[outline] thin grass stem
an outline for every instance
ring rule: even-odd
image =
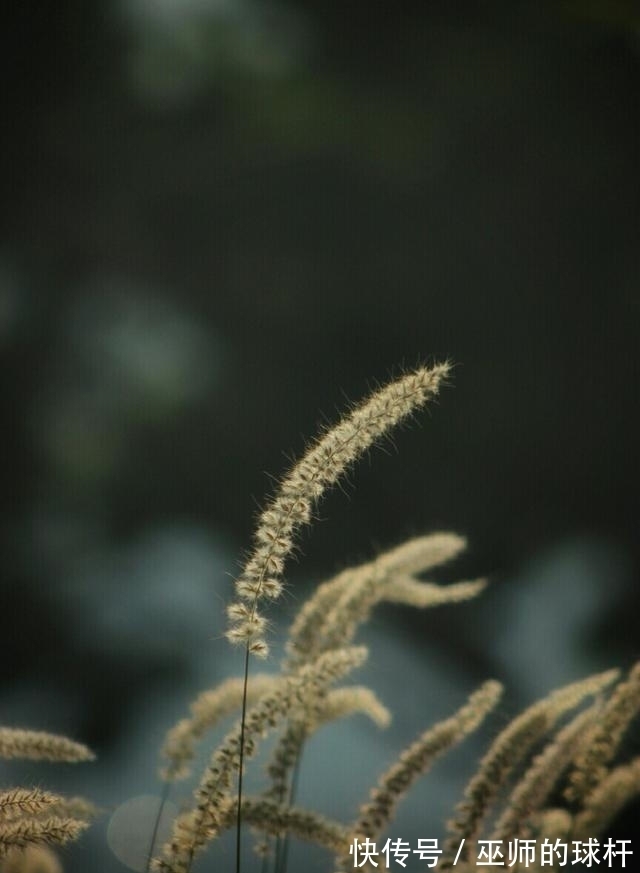
[[[236,873],[240,873],[241,865],[241,832],[242,814],[241,810],[242,804],[243,772],[245,737],[245,730],[247,703],[247,695],[249,668],[249,662],[250,654],[248,642],[245,648],[244,673],[244,679],[239,746],[238,800],[236,826]]]
[[[155,819],[145,866],[145,873],[150,873],[157,836],[162,815],[168,799],[171,787],[171,782],[165,782],[163,788],[160,805]]]

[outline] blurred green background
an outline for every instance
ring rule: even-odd
[[[490,573],[494,584],[478,603],[423,616],[396,610],[375,618],[377,678],[388,676],[392,709],[399,670],[413,670],[388,746],[374,747],[368,785],[392,751],[435,718],[449,714],[478,681],[492,674],[508,684],[504,716],[556,686],[594,670],[637,660],[639,600],[638,342],[640,338],[640,15],[634,2],[268,2],[253,0],[68,0],[14,5],[3,13],[0,310],[4,412],[2,465],[3,543],[0,685],[1,722],[66,732],[91,744],[100,756],[95,767],[68,773],[4,764],[3,785],[24,779],[88,794],[109,808],[154,789],[155,754],[164,732],[196,691],[239,667],[223,640],[223,607],[257,507],[278,477],[322,421],[406,364],[448,357],[456,363],[454,386],[418,425],[395,436],[396,452],[373,452],[319,510],[324,520],[302,538],[303,558],[291,567],[289,595],[274,613],[284,624],[312,583],[416,532],[450,528],[469,536],[470,552],[444,579]],[[125,870],[107,849],[103,823],[66,857],[66,870]],[[438,836],[425,818],[395,835]],[[459,784],[438,788],[443,816]],[[361,744],[356,728],[339,742]],[[618,836],[633,834],[630,812]]]

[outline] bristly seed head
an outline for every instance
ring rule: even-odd
[[[421,367],[380,388],[349,412],[332,428],[326,430],[310,447],[304,456],[285,477],[270,504],[262,511],[254,538],[254,548],[235,586],[240,605],[235,604],[227,611],[232,624],[226,636],[232,643],[245,643],[252,653],[263,655],[267,644],[261,639],[264,628],[263,620],[257,618],[255,607],[260,598],[276,599],[282,592],[282,577],[285,560],[294,548],[294,535],[297,529],[311,520],[313,506],[328,487],[336,482],[356,459],[396,425],[435,396],[450,370],[449,364],[445,363],[429,368]],[[250,615],[246,615],[242,601],[250,603]]]

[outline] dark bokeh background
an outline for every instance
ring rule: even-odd
[[[3,764],[2,784],[28,780],[90,795],[110,811],[129,798],[157,790],[153,775],[161,736],[195,692],[239,667],[222,638],[224,604],[258,504],[282,471],[322,420],[403,365],[448,357],[456,363],[454,385],[419,425],[396,436],[397,453],[374,452],[322,506],[323,522],[303,537],[303,559],[291,569],[289,594],[277,612],[285,622],[310,586],[329,573],[416,533],[449,527],[470,537],[469,554],[441,578],[490,573],[494,584],[479,602],[426,616],[391,610],[374,619],[372,675],[398,716],[389,737],[375,740],[361,723],[319,752],[319,781],[341,747],[359,796],[397,749],[427,723],[450,713],[478,681],[493,674],[510,689],[499,721],[551,688],[613,664],[628,667],[638,656],[638,351],[640,308],[640,19],[634,2],[309,3],[226,0],[16,3],[4,16],[1,161],[0,338],[3,355],[3,545],[0,708],[2,722],[65,732],[91,743],[100,756],[95,767],[68,771]],[[401,836],[431,836],[468,772],[455,755],[414,809]],[[67,857],[67,870],[125,871],[106,847],[106,817]],[[344,791],[327,784],[324,806],[330,813]],[[366,774],[356,754],[364,749],[374,757]],[[629,839],[634,819],[629,813],[617,835]]]

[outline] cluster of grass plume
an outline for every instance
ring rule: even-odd
[[[357,632],[378,604],[389,602],[422,609],[468,600],[483,591],[485,580],[463,581],[442,586],[424,579],[424,574],[456,558],[465,548],[464,538],[446,531],[414,538],[321,584],[298,612],[287,635],[285,656],[277,673],[252,673],[251,659],[269,657],[264,603],[278,599],[286,583],[285,567],[301,528],[311,522],[318,502],[359,457],[436,397],[450,374],[448,363],[414,369],[378,389],[319,437],[285,477],[259,517],[251,551],[235,583],[235,599],[228,609],[228,641],[243,648],[242,674],[198,695],[187,714],[168,732],[162,751],[165,801],[172,785],[190,775],[199,745],[228,718],[237,718],[212,752],[190,801],[176,817],[169,840],[157,847],[154,829],[146,868],[165,873],[190,873],[197,858],[224,832],[236,828],[236,857],[213,860],[214,868],[237,873],[252,865],[241,855],[241,835],[248,826],[256,835],[262,873],[286,873],[291,837],[324,847],[331,858],[326,869],[341,872],[355,867],[350,849],[356,841],[379,841],[387,833],[400,803],[436,760],[474,731],[497,704],[503,691],[499,681],[487,680],[448,718],[424,730],[380,776],[350,823],[333,820],[295,804],[303,746],[316,731],[337,720],[360,712],[384,729],[392,715],[370,687],[343,681],[367,660],[367,647],[355,644]],[[620,762],[620,743],[640,708],[640,663],[623,680],[616,669],[592,676],[555,691],[517,716],[499,733],[480,762],[452,816],[438,868],[475,872],[479,840],[551,839],[568,842],[596,837],[640,788],[640,758]],[[12,788],[0,792],[0,873],[60,873],[61,867],[51,848],[77,838],[96,810],[81,798],[66,799],[39,789]],[[79,762],[93,757],[87,748],[64,738],[40,732],[0,728],[0,757]],[[244,769],[269,734],[273,738],[262,793],[254,795],[243,790]],[[511,869],[550,870],[554,867],[514,863]],[[378,868],[369,864],[359,868],[371,873]]]
[[[388,831],[399,803],[438,758],[476,729],[499,701],[503,686],[495,680],[485,681],[451,717],[423,731],[380,777],[351,822],[334,821],[295,804],[302,749],[311,735],[326,724],[359,711],[384,728],[391,714],[371,689],[358,684],[339,684],[367,658],[367,648],[353,644],[358,630],[378,604],[391,601],[421,609],[466,600],[483,591],[485,580],[464,581],[443,586],[424,580],[423,574],[455,558],[465,547],[464,539],[448,531],[417,537],[321,584],[293,619],[279,673],[251,675],[251,657],[267,658],[269,653],[263,604],[278,599],[285,584],[285,567],[301,527],[311,522],[317,502],[360,456],[437,396],[451,372],[448,363],[413,370],[380,388],[320,435],[285,477],[259,517],[253,545],[235,585],[236,600],[228,607],[228,641],[244,648],[243,674],[203,693],[192,703],[190,713],[169,731],[162,753],[165,789],[189,774],[199,742],[226,718],[236,713],[237,720],[213,751],[187,808],[176,817],[170,838],[158,851],[152,843],[147,868],[167,873],[190,873],[196,859],[225,831],[236,828],[236,859],[223,862],[236,873],[251,865],[241,855],[241,834],[247,826],[257,834],[262,873],[286,873],[290,837],[323,846],[334,859],[328,870],[344,871],[353,867],[352,841],[379,840]],[[640,760],[614,765],[622,737],[640,707],[639,666],[623,682],[615,669],[564,687],[526,710],[503,729],[481,761],[452,817],[439,867],[475,871],[478,839],[554,838],[567,841],[596,836],[624,804],[640,790]],[[257,796],[243,791],[244,771],[265,737],[276,735],[266,770],[266,788]]]
[[[32,788],[16,787],[0,790],[0,862],[2,873],[59,873],[61,866],[52,848],[77,839],[95,816],[96,810],[93,804],[81,798],[68,798],[36,787]],[[94,760],[94,755],[86,746],[65,737],[41,731],[0,727],[0,759],[23,759],[61,763],[79,763]]]

